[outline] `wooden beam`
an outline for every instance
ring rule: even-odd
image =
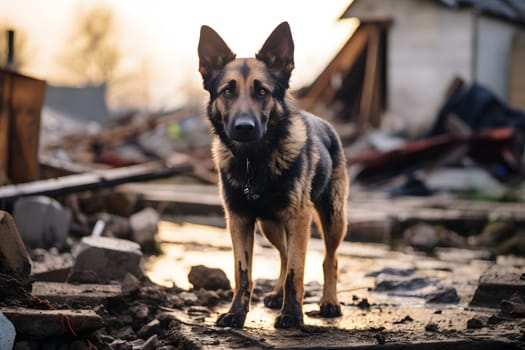
[[[40,116],[44,98],[45,88],[45,81],[36,79],[5,70],[0,70],[0,131],[0,153],[0,166],[4,171],[11,182],[18,183],[33,181],[38,179],[38,156],[40,125]]]
[[[321,100],[326,103],[329,103],[335,92],[331,85],[331,79],[336,74],[345,74],[353,65],[366,46],[369,36],[369,31],[367,28],[359,26],[358,28],[339,52],[312,84],[307,94],[299,100],[303,109],[311,109]]]
[[[369,32],[369,36],[364,78],[363,83],[363,91],[361,96],[358,129],[362,130],[368,126],[374,117],[374,112],[377,113],[377,108],[374,108],[374,102],[377,102],[377,95],[379,88],[379,78],[378,80],[379,63],[380,29],[373,25],[367,25]]]
[[[106,187],[110,187],[129,182],[150,180],[159,178],[163,178],[190,172],[192,171],[192,167],[190,163],[186,162],[169,165],[158,162],[149,163],[126,167],[98,171],[94,171],[89,173],[66,176],[54,179],[35,181],[27,184],[11,185],[0,187],[0,200],[8,200],[31,195],[38,195],[57,196],[75,192],[98,189]]]

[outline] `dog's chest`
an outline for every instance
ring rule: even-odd
[[[280,211],[285,208],[289,207],[292,193],[295,188],[295,177],[288,173],[276,176],[266,164],[258,164],[248,161],[248,165],[244,162],[234,162],[227,167],[220,170],[222,185],[223,196],[226,203],[230,209],[258,217],[273,217]]]

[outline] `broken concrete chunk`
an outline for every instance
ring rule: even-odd
[[[56,247],[60,249],[67,245],[67,240],[71,219],[71,213],[58,202],[50,197],[40,196],[30,196],[21,198],[15,203],[13,215],[23,240],[27,246],[45,248]]]
[[[123,293],[126,294],[134,292],[140,289],[141,285],[141,283],[139,279],[134,275],[130,273],[126,273],[121,283],[121,288]]]
[[[447,287],[436,291],[429,294],[426,298],[426,303],[441,304],[457,304],[460,300],[460,299],[455,288],[451,287]]]
[[[514,293],[510,299],[506,299],[501,301],[500,305],[501,311],[505,314],[517,317],[525,317],[525,304],[521,296],[518,293]]]
[[[499,308],[500,304],[503,300],[512,298],[514,295],[518,295],[521,299],[525,298],[525,281],[520,279],[521,272],[516,269],[498,265],[494,265],[481,275],[477,288],[469,305],[493,308]]]
[[[155,234],[157,233],[158,225],[160,217],[157,211],[151,208],[146,208],[134,214],[130,218],[130,222],[132,234],[132,240],[142,245],[154,242]]]
[[[69,304],[73,303],[83,305],[96,306],[104,303],[107,299],[116,297],[122,294],[120,286],[116,285],[80,284],[82,285],[51,282],[34,282],[33,287],[32,294],[42,299],[45,299],[55,303],[64,304]]]
[[[140,247],[137,243],[130,241],[121,239],[105,237],[83,237],[76,254],[76,260],[71,273],[68,279],[69,282],[88,283],[107,283],[111,281],[122,281],[126,273],[130,273],[137,277],[142,277],[142,272],[140,265],[142,254]]]
[[[188,278],[194,289],[199,289],[201,288],[209,290],[219,290],[217,289],[227,290],[231,289],[230,283],[226,275],[223,270],[216,268],[211,268],[201,265],[191,267],[191,269]]]
[[[13,349],[14,341],[16,336],[16,332],[15,328],[9,319],[6,318],[2,312],[0,312],[0,349]]]
[[[27,251],[18,231],[14,221],[10,214],[0,210],[0,273],[4,273],[23,280],[29,277],[31,270],[31,261]]]
[[[71,271],[74,261],[72,256],[69,252],[63,253],[58,253],[58,251],[48,250],[38,248],[31,251],[30,253],[32,260],[32,265],[31,278],[37,281],[56,282],[64,282]]]
[[[77,334],[85,334],[97,330],[103,326],[103,319],[92,310],[39,310],[23,308],[2,308],[0,310],[13,324],[19,335],[36,339],[42,339],[61,336],[74,333]]]

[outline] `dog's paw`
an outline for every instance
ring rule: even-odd
[[[264,305],[269,308],[272,309],[279,309],[282,307],[283,301],[283,296],[282,292],[278,293],[273,293],[267,294],[264,298]]]
[[[342,312],[341,307],[339,304],[321,304],[320,307],[319,315],[322,317],[329,318],[333,318],[342,316]]]
[[[216,325],[220,327],[242,328],[244,324],[246,316],[246,314],[240,313],[225,313],[220,315],[216,322]]]
[[[276,319],[274,326],[276,328],[300,328],[304,326],[304,324],[302,314],[280,314]]]

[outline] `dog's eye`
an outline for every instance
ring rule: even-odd
[[[222,95],[226,97],[229,97],[233,96],[233,92],[232,89],[228,88],[226,88],[222,91]]]
[[[268,93],[269,92],[265,89],[263,88],[259,88],[261,89],[258,89],[257,94],[260,97],[265,97]]]

